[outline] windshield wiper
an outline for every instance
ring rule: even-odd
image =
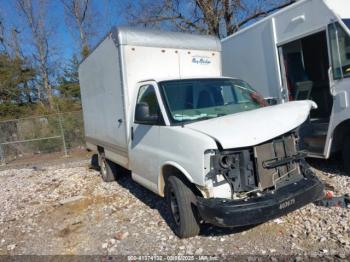
[[[190,124],[193,123],[204,120],[207,120],[212,119],[217,117],[215,116],[216,117],[210,116],[202,116],[204,117],[195,118],[197,119],[186,120],[182,121],[182,125]]]
[[[203,117],[198,118],[195,120],[207,120],[212,119],[217,117],[219,116],[205,116]]]

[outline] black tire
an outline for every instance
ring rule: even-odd
[[[195,236],[199,234],[200,230],[200,226],[198,220],[198,215],[195,206],[195,196],[190,187],[179,178],[175,176],[170,176],[167,181],[166,188],[166,196],[168,207],[172,217],[174,224],[174,231],[177,236],[181,238],[186,238]]]
[[[104,182],[112,182],[116,180],[117,174],[117,165],[111,161],[105,158],[105,157],[104,153],[99,153],[99,157],[100,173],[102,178]]]
[[[346,137],[344,142],[343,147],[342,155],[344,168],[345,168],[345,172],[349,175],[350,175],[350,137]]]
[[[90,167],[92,169],[100,171],[98,170],[100,170],[99,161],[98,154],[94,154],[91,156],[91,160]]]

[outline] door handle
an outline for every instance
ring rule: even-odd
[[[134,129],[135,128],[131,127],[131,138],[132,142],[134,138]]]
[[[122,124],[123,120],[122,119],[118,119],[118,129]]]

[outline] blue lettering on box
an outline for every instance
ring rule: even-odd
[[[195,57],[192,57],[192,63],[202,65],[207,65],[211,63],[211,62],[208,57],[197,56],[193,56]]]

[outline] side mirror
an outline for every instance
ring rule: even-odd
[[[138,103],[136,104],[135,113],[135,123],[146,124],[157,124],[159,119],[159,116],[157,115],[150,115],[149,109],[149,105],[146,103]]]

